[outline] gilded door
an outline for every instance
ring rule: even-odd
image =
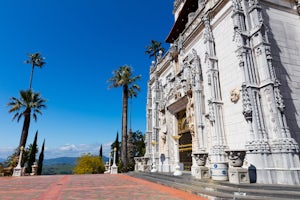
[[[180,163],[183,163],[183,166],[185,171],[189,171],[191,170],[192,162],[192,137],[190,133],[188,125],[186,121],[186,111],[184,110],[177,114],[178,126],[178,135],[180,135],[181,136],[179,140],[179,159]]]

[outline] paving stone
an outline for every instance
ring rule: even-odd
[[[140,179],[121,174],[114,175],[106,174],[97,174],[93,175],[67,175],[45,176],[10,177],[0,177],[0,199],[3,200],[94,200],[98,199],[105,200],[181,200],[189,199],[187,200],[205,199],[193,194],[172,188],[164,186]]]

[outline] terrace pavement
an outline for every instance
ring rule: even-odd
[[[96,174],[94,175],[64,175],[42,176],[5,177],[0,177],[0,199],[3,200],[97,200],[154,200],[204,200],[205,198],[197,196],[193,194],[165,186],[150,182],[141,179],[128,176],[124,174],[118,174],[114,175],[108,174]]]

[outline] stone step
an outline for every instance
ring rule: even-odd
[[[169,173],[161,173],[139,172],[132,172],[127,174],[128,175],[157,183],[168,186],[188,192],[211,199],[259,199],[272,200],[276,199],[280,200],[291,199],[300,199],[300,187],[298,186],[276,185],[256,184],[234,184],[224,181],[202,180],[196,179],[189,174],[190,173],[185,173],[181,176],[174,176]]]

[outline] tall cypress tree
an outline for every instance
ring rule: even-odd
[[[42,174],[42,170],[44,157],[44,153],[45,139],[44,139],[41,151],[39,157],[38,164],[37,175],[41,175]]]
[[[102,148],[102,144],[101,144],[99,152],[99,156],[101,160],[103,157]]]
[[[27,164],[26,172],[31,173],[32,171],[32,166],[36,160],[36,154],[38,151],[37,146],[37,142],[38,132],[37,130],[34,138],[34,141],[31,147],[29,154],[29,158]]]

